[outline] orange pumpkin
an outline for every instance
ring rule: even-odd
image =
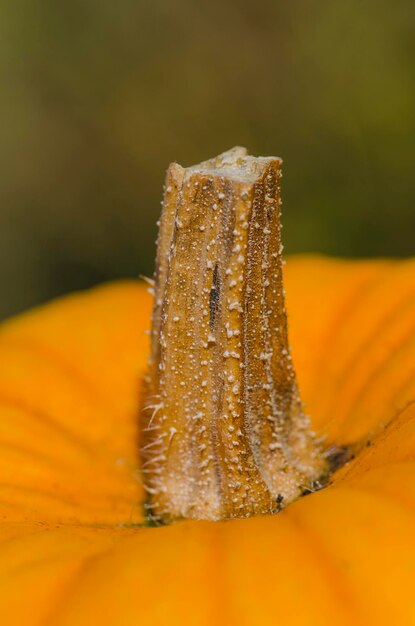
[[[290,258],[285,269],[291,344],[302,394],[314,428],[339,446],[367,438],[370,444],[332,478],[332,485],[295,502],[278,515],[226,522],[180,522],[164,527],[145,527],[142,512],[143,491],[136,465],[138,382],[146,367],[151,300],[143,283],[118,283],[64,299],[4,324],[0,333],[0,623],[16,626],[51,625],[55,626],[220,625],[350,625],[415,625],[414,579],[415,573],[414,503],[415,499],[415,261],[347,261],[317,257]]]

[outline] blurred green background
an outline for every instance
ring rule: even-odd
[[[237,144],[246,145],[253,154],[276,154],[284,158],[283,196],[286,252],[319,251],[343,256],[408,255],[414,252],[415,40],[415,3],[411,0],[322,0],[314,3],[307,0],[211,0],[207,3],[188,0],[2,0],[0,11],[0,104],[1,126],[0,159],[0,315],[4,317],[59,294],[118,277],[152,273],[156,230],[165,168],[173,159],[188,166]]]

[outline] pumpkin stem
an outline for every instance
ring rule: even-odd
[[[148,395],[142,421],[142,468],[151,518],[163,521],[184,518],[217,520],[276,512],[299,495],[324,472],[325,462],[302,409],[288,343],[282,272],[282,256],[280,210],[281,159],[247,156],[245,148],[235,148],[215,158],[187,169],[173,163],[168,169],[158,242]]]

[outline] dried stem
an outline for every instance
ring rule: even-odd
[[[152,517],[166,521],[182,517],[215,520],[275,512],[294,499],[324,471],[324,461],[302,410],[288,344],[282,273],[280,207],[280,158],[248,157],[244,148],[235,148],[209,161],[186,169],[173,163],[168,170],[158,244],[148,398],[143,417],[142,467]]]

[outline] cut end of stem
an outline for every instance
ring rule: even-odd
[[[176,164],[170,165],[167,175],[157,251],[151,352],[147,394],[142,414],[142,470],[148,497],[149,516],[165,522],[180,518],[220,520],[276,512],[300,495],[325,472],[325,460],[302,409],[288,343],[282,272],[282,256],[280,210],[281,159],[248,156],[244,148],[234,148],[218,157],[186,169]]]

